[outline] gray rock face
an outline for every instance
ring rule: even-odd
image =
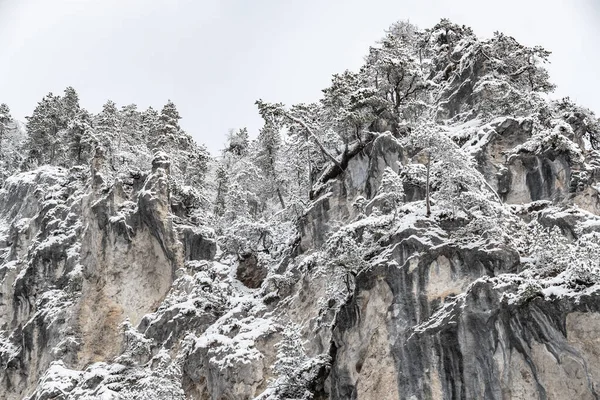
[[[502,244],[485,241],[477,245],[449,245],[446,237],[427,237],[431,229],[414,229],[414,224],[378,243],[383,246],[372,267],[357,273],[353,292],[335,317],[332,344],[332,366],[325,391],[331,399],[459,399],[463,398],[520,399],[597,398],[599,394],[595,366],[598,362],[597,350],[590,351],[597,343],[597,335],[582,334],[594,329],[598,315],[597,287],[570,297],[535,295],[522,301],[508,301],[521,281],[506,283],[505,277],[514,275],[524,268],[518,252]],[[507,119],[494,126],[485,145],[477,153],[481,171],[508,203],[527,203],[538,200],[549,200],[557,204],[591,204],[578,199],[582,192],[570,189],[569,181],[577,163],[567,151],[536,154],[519,154],[511,159],[503,155],[530,139],[531,122]],[[533,213],[544,227],[557,227],[569,238],[586,231],[583,226],[596,227],[592,213],[598,212],[595,205],[585,211],[574,207],[563,213],[551,207]]]
[[[301,239],[300,249],[305,250],[321,247],[325,242],[332,229],[332,223],[346,221],[357,215],[358,209],[352,205],[358,196],[369,198],[373,197],[378,190],[384,169],[388,166],[397,173],[399,168],[398,162],[406,158],[401,143],[388,132],[378,137],[354,157],[350,159],[346,170],[339,179],[329,182],[319,192],[320,196],[302,219],[300,223]]]
[[[412,164],[399,140],[390,134],[381,134],[348,161],[346,171],[315,190],[317,196],[298,225],[298,236],[272,264],[253,254],[243,258],[220,253],[210,231],[171,209],[168,156],[158,154],[149,173],[110,182],[104,177],[102,156],[94,157],[91,170],[48,167],[10,177],[0,191],[0,337],[1,397],[9,399],[254,399],[300,398],[308,393],[316,399],[527,399],[598,398],[600,354],[596,332],[600,329],[599,286],[590,274],[570,275],[551,266],[536,266],[511,237],[495,234],[494,227],[471,215],[451,215],[438,210],[430,217],[425,217],[423,182],[407,180],[420,165]],[[555,143],[534,142],[530,120],[508,118],[478,127],[462,149],[474,155],[480,172],[506,203],[496,203],[491,224],[514,224],[516,230],[535,220],[542,228],[555,228],[565,240],[576,241],[600,231],[596,205],[597,176],[593,157]],[[377,199],[386,167],[404,177],[404,203],[392,207]],[[294,355],[286,358],[282,348]]]
[[[268,271],[262,264],[261,266],[255,253],[242,254],[238,263],[236,274],[237,279],[247,287],[255,289],[260,287],[267,275]]]
[[[330,337],[330,346],[318,351],[331,355],[331,367],[318,395],[332,399],[459,399],[463,398],[520,399],[599,398],[595,366],[599,361],[596,335],[592,333],[598,318],[598,286],[574,290],[567,296],[534,290],[531,295],[523,295],[524,278],[518,278],[527,267],[515,248],[489,239],[479,239],[476,243],[453,243],[448,236],[468,222],[438,220],[435,224],[443,230],[414,221],[378,240],[379,248],[367,256],[372,266],[359,272],[347,286],[348,294],[332,322],[331,336],[325,335],[317,341]],[[550,147],[526,148],[532,136],[532,121],[507,118],[484,127],[478,138],[464,144],[467,151],[473,149],[481,172],[506,203],[531,204],[521,217],[528,221],[534,219],[547,228],[556,227],[570,239],[596,230],[598,193],[593,178],[579,187],[573,180],[578,171],[585,170],[587,176],[594,176],[593,159],[577,159],[570,148]],[[337,205],[351,203],[356,197],[374,195],[367,189],[349,194],[351,190],[339,190],[340,180],[331,186],[328,194],[317,200],[309,214],[311,230],[303,229],[302,246],[324,246],[330,234],[318,235],[356,217],[357,213]],[[349,168],[344,183],[358,175]],[[567,209],[559,212],[553,203]],[[383,163],[387,158],[377,155]]]
[[[574,145],[570,147],[561,145],[571,140],[563,136],[547,139],[540,144],[530,140],[532,135],[533,121],[527,118],[518,119],[510,118],[501,118],[484,127],[477,136],[469,141],[466,146],[476,158],[480,168],[486,179],[497,191],[506,203],[523,204],[540,200],[551,200],[555,202],[567,202],[574,203],[586,210],[597,214],[600,210],[600,197],[593,185],[596,170],[593,165],[594,155],[590,154],[586,160],[581,154],[573,154],[583,148]]]
[[[21,399],[33,393],[33,398],[55,398],[51,395],[34,392],[39,378],[50,379],[48,372],[60,367],[66,371],[82,369],[94,363],[113,360],[127,350],[127,335],[123,334],[123,323],[138,325],[143,316],[156,310],[172,287],[176,270],[186,261],[215,256],[216,243],[193,228],[179,228],[169,214],[168,163],[166,159],[154,164],[154,169],[137,191],[126,194],[118,181],[110,187],[90,183],[88,171],[80,169],[65,170],[60,168],[48,167],[10,177],[0,191],[0,277],[2,281],[2,299],[0,360],[2,366],[0,398]],[[166,335],[158,335],[161,342],[167,342]],[[77,385],[68,383],[70,391]]]
[[[452,360],[445,360],[445,353],[455,346],[457,339],[449,335],[422,339],[415,335],[415,327],[427,320],[442,303],[463,293],[471,283],[481,277],[516,271],[519,264],[519,256],[513,250],[499,246],[492,249],[476,249],[457,246],[440,245],[429,247],[419,240],[399,236],[389,241],[390,257],[387,261],[357,275],[354,295],[342,308],[337,316],[334,340],[336,359],[332,373],[332,398],[371,398],[388,393],[396,393],[391,398],[429,398],[461,398],[448,389],[442,397],[435,397],[431,392],[434,379],[441,383],[449,373],[451,382],[464,371],[452,370],[462,362],[460,353]],[[371,376],[377,376],[382,365],[387,366],[381,376],[381,385],[371,381]],[[433,346],[437,346],[437,358],[429,359]],[[446,365],[437,364],[438,360],[449,361]],[[442,371],[436,376],[432,376],[432,371]],[[447,330],[454,332],[454,325]],[[476,329],[486,329],[481,325]]]
[[[98,152],[88,168],[43,167],[7,178],[0,190],[0,397],[8,399],[270,399],[594,399],[600,397],[600,350],[597,333],[600,328],[600,267],[582,261],[600,258],[600,227],[599,206],[600,154],[585,148],[577,117],[566,116],[552,126],[539,127],[531,118],[501,118],[488,123],[472,121],[469,128],[448,126],[448,134],[463,129],[469,134],[457,136],[464,152],[474,157],[482,191],[471,193],[480,206],[446,210],[432,185],[432,215],[425,215],[424,165],[408,154],[410,145],[390,133],[375,134],[344,162],[345,170],[331,173],[314,188],[314,199],[298,222],[296,236],[279,246],[278,253],[222,254],[210,229],[188,215],[183,202],[173,203],[169,158],[163,153],[156,154],[150,170],[111,179],[104,157]],[[400,180],[398,201],[390,202],[382,184],[390,173]],[[452,98],[440,107],[453,115],[462,112],[462,101]],[[467,84],[463,94],[471,101],[476,95]]]
[[[336,343],[336,360],[331,379],[331,398],[373,398],[387,394],[387,398],[420,398],[443,399],[466,398],[513,399],[546,398],[597,398],[597,373],[594,366],[598,361],[596,350],[588,352],[596,346],[596,334],[589,334],[597,324],[598,315],[597,302],[588,297],[576,303],[572,301],[546,301],[538,297],[524,304],[510,305],[502,300],[502,291],[495,288],[492,282],[482,280],[471,286],[467,294],[444,309],[439,321],[420,323],[420,316],[408,310],[427,309],[427,303],[423,298],[416,302],[401,292],[396,294],[392,282],[406,282],[406,277],[392,277],[397,271],[380,269],[357,281],[358,299],[350,303],[340,315]],[[399,340],[388,341],[390,336]],[[412,325],[419,329],[406,329]]]

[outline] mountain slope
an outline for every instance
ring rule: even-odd
[[[16,161],[0,188],[0,397],[11,399],[464,399],[597,398],[600,393],[600,353],[597,334],[600,324],[600,127],[593,113],[566,100],[550,101],[545,94],[553,89],[542,64],[549,54],[541,48],[528,48],[501,34],[480,41],[470,29],[443,20],[429,31],[404,23],[394,24],[380,45],[371,48],[363,69],[334,76],[320,103],[286,106],[258,101],[266,125],[253,142],[244,131],[232,133],[222,158],[205,163],[203,151],[177,125],[178,113],[170,102],[161,113],[118,110],[109,103],[98,117],[68,107],[65,98],[46,97],[48,104],[59,104],[69,122],[53,121],[54,147],[65,150],[65,158],[33,146],[34,132],[10,141],[1,154],[30,154]],[[39,143],[51,143],[43,123],[35,133]],[[209,167],[216,175],[215,185],[205,182]]]

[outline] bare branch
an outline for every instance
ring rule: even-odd
[[[329,153],[313,130],[301,119],[292,115],[284,109],[280,109],[282,113],[282,115],[290,120],[299,124],[306,130],[316,143],[320,149],[323,154],[327,156],[340,170],[343,170],[342,166],[336,158],[330,153]]]

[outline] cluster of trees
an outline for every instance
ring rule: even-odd
[[[59,165],[78,164],[83,162],[93,149],[91,129],[92,123],[92,116],[80,108],[78,94],[71,86],[64,90],[64,96],[57,96],[51,93],[47,95],[38,103],[31,116],[26,117],[27,121],[28,142],[27,147],[27,162],[29,166],[48,164]]]
[[[535,116],[537,133],[544,135],[562,123],[570,125],[565,134],[582,149],[600,150],[600,124],[591,112],[566,100],[550,103],[542,96],[554,89],[544,66],[550,53],[540,47],[528,47],[499,32],[487,40],[479,40],[469,28],[443,20],[431,29],[421,30],[406,22],[394,23],[377,44],[370,48],[360,69],[335,74],[317,102],[288,105],[257,100],[256,105],[264,123],[255,140],[245,128],[230,131],[220,157],[214,161],[204,147],[197,145],[179,124],[181,116],[171,100],[160,111],[150,108],[140,112],[135,104],[119,107],[109,100],[96,115],[80,107],[78,93],[69,86],[60,97],[50,93],[41,100],[27,120],[27,139],[20,153],[24,155],[18,166],[24,169],[46,164],[68,167],[88,164],[98,149],[102,149],[114,176],[134,170],[149,170],[154,151],[164,151],[171,157],[172,195],[186,210],[195,209],[200,214],[209,215],[226,252],[276,255],[284,240],[295,239],[295,219],[301,217],[321,186],[345,171],[351,158],[360,153],[379,136],[389,131],[413,164],[383,170],[380,185],[370,199],[356,198],[357,220],[331,236],[324,247],[328,260],[353,272],[365,266],[364,256],[394,221],[404,201],[406,182],[414,182],[424,189],[424,214],[429,218],[433,206],[468,217],[486,217],[498,212],[499,196],[478,171],[474,160],[462,151],[463,137],[448,135],[448,126],[476,119],[485,122],[499,116]],[[545,236],[536,231],[531,237],[544,238],[523,246],[523,255],[534,255],[537,268],[544,271],[534,278],[562,274],[574,285],[597,283],[597,264],[576,261],[587,251],[599,256],[598,235],[588,235],[575,244],[565,243],[558,233]],[[277,390],[289,397],[303,397],[311,380],[327,360],[310,359],[303,350],[298,327],[289,325],[279,348],[275,371],[279,376]],[[473,239],[496,230],[500,238],[505,229],[497,227],[499,218],[470,218],[477,223],[469,227]],[[0,150],[12,120],[8,106],[0,105]],[[212,172],[215,180],[206,184]]]
[[[487,201],[498,197],[473,167],[473,161],[462,152],[459,143],[446,135],[445,124],[477,118],[485,121],[500,115],[540,115],[540,124],[551,124],[556,115],[567,111],[576,117],[571,122],[578,139],[598,148],[600,129],[591,115],[569,103],[549,108],[541,95],[554,89],[544,65],[550,53],[542,48],[523,46],[511,37],[498,33],[488,40],[479,40],[471,29],[443,20],[431,29],[421,30],[406,22],[399,22],[391,26],[377,45],[370,48],[362,66],[357,72],[347,71],[334,75],[318,102],[288,106],[257,100],[257,108],[265,123],[254,141],[246,129],[231,131],[221,155],[214,167],[214,187],[205,186],[211,160],[205,148],[197,145],[179,125],[180,116],[175,105],[169,101],[160,112],[151,108],[141,111],[133,104],[119,108],[109,100],[96,116],[80,107],[78,93],[69,86],[61,97],[49,94],[40,101],[31,116],[27,117],[27,144],[23,151],[25,168],[43,164],[69,166],[88,163],[98,147],[102,147],[114,172],[148,168],[154,151],[159,149],[171,155],[175,186],[183,193],[183,187],[193,188],[192,198],[201,197],[223,229],[242,231],[240,224],[257,236],[254,247],[262,247],[269,235],[267,231],[283,220],[300,215],[314,194],[312,189],[343,172],[350,158],[362,151],[378,134],[389,131],[404,145],[408,154],[424,166],[422,179],[427,192],[427,215],[430,211],[430,198],[464,210],[484,207]],[[0,144],[10,116],[8,108],[0,108]],[[402,194],[392,195],[395,189],[384,187],[380,190],[397,203],[402,201]],[[399,176],[390,176],[387,170],[385,182],[399,187]]]
[[[21,160],[20,156],[16,150],[14,142],[16,138],[11,138],[10,134],[17,129],[16,124],[11,115],[10,108],[4,103],[0,105],[0,187],[2,187],[4,181],[16,168]]]
[[[4,138],[5,132],[8,130],[9,124],[12,120],[12,115],[11,117],[10,109],[6,104],[2,103],[1,105],[0,103],[0,148],[2,148],[2,142]]]
[[[231,134],[218,166],[215,214],[227,218],[234,216],[259,220],[282,210],[299,209],[310,200],[311,190],[316,184],[335,176],[345,169],[349,158],[361,151],[365,145],[381,132],[390,131],[405,144],[412,154],[423,153],[422,162],[426,166],[427,190],[431,187],[439,201],[451,202],[462,207],[481,207],[489,199],[498,197],[480,175],[474,172],[472,160],[460,151],[459,146],[446,136],[442,125],[449,120],[488,119],[501,115],[530,115],[541,103],[541,94],[554,89],[543,66],[550,53],[539,47],[526,47],[507,36],[497,33],[490,40],[480,41],[469,28],[443,20],[432,29],[420,30],[406,21],[394,24],[378,44],[370,48],[363,66],[356,72],[347,71],[335,75],[318,102],[288,106],[257,100],[258,110],[264,121],[264,125],[255,141],[249,141],[246,130]]]
[[[94,115],[80,106],[78,94],[74,88],[67,87],[62,96],[49,93],[37,105],[31,115],[26,117],[27,138],[19,152],[23,155],[14,169],[29,169],[46,164],[67,167],[78,165],[87,165],[99,147],[109,162],[108,172],[115,175],[133,170],[149,169],[155,150],[162,150],[172,155],[172,172],[178,186],[203,187],[207,173],[210,156],[205,147],[197,145],[189,134],[184,131],[179,124],[180,116],[174,103],[169,100],[160,112],[151,107],[141,112],[134,103],[120,108],[112,101],[107,101],[100,112]],[[10,111],[5,104],[0,109],[0,145],[11,120]]]

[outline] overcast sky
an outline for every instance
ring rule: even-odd
[[[422,28],[432,27],[442,16],[472,27],[479,37],[489,37],[497,29],[528,45],[541,45],[552,51],[551,77],[558,86],[557,96],[568,96],[600,114],[600,0],[508,0],[498,1],[464,0],[440,1],[367,0],[0,0],[0,101],[9,104],[15,117],[23,119],[47,92],[61,93],[69,85],[78,89],[83,107],[95,113],[108,98],[120,105],[135,103],[141,108],[152,106],[160,109],[168,98],[174,101],[183,117],[182,126],[214,153],[220,149],[229,128],[247,126],[254,136],[261,124],[253,102],[258,98],[290,104],[317,100],[333,73],[358,69],[368,49],[392,22],[405,18]]]

